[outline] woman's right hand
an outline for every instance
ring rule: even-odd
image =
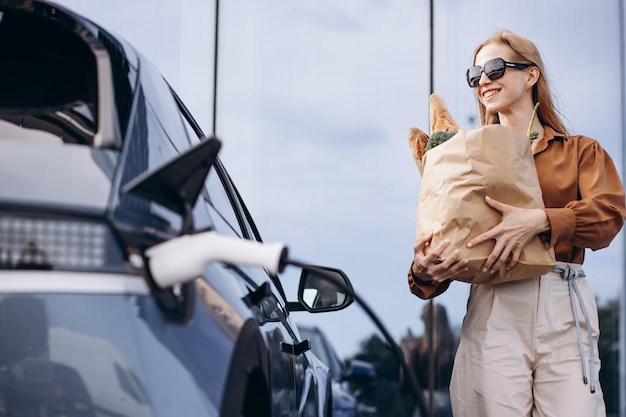
[[[422,281],[428,282],[430,281],[440,283],[452,278],[458,274],[467,270],[468,259],[457,260],[459,249],[454,250],[447,258],[442,261],[438,259],[451,242],[447,239],[443,241],[436,247],[431,250],[429,254],[426,254],[426,248],[431,243],[434,233],[430,232],[419,237],[414,247],[414,259],[411,269],[412,275]]]

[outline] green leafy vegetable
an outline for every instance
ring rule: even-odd
[[[428,140],[425,149],[427,151],[441,144],[448,140],[453,136],[454,136],[456,132],[451,132],[439,131],[432,134]]]
[[[537,102],[534,107],[533,113],[530,122],[527,133],[527,135],[532,143],[537,138],[539,134],[535,131],[531,131],[534,121],[536,117],[538,108],[540,103],[538,102]]]

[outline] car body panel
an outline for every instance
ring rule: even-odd
[[[149,247],[186,232],[182,214],[126,190],[127,183],[160,167],[206,139],[194,119],[155,67],[121,38],[54,3],[35,0],[0,0],[0,37],[12,40],[1,74],[0,88],[8,93],[0,100],[0,413],[40,415],[195,416],[325,416],[329,413],[330,381],[328,370],[308,351],[291,317],[280,279],[261,268],[213,262],[193,282],[164,289],[154,285],[144,254]],[[209,229],[231,237],[262,242],[257,228],[222,162],[217,158],[191,210],[193,232]],[[93,222],[106,229],[108,238],[80,237],[78,222]],[[60,229],[47,229],[49,217],[67,225]],[[92,243],[96,246],[92,255],[79,251]],[[62,254],[51,253],[58,245],[65,245]],[[28,84],[32,73],[38,76],[36,84]],[[17,239],[2,240],[3,231]],[[32,255],[29,262],[22,261],[26,252]]]
[[[0,166],[0,175],[3,179],[0,183],[0,201],[6,204],[21,204],[31,206],[74,208],[80,211],[104,213],[109,201],[115,164],[115,151],[91,149],[87,147],[76,145],[63,146],[59,143],[42,143],[38,141],[4,138],[0,142],[0,155],[5,155]],[[19,155],[19,157],[8,157],[8,155]]]

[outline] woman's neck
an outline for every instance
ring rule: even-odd
[[[527,108],[525,105],[523,109],[508,111],[499,113],[499,120],[501,125],[510,127],[526,135],[529,133],[529,126],[533,113],[534,107]],[[536,116],[530,129],[530,132],[534,131],[538,133],[539,138],[543,137],[544,133],[543,127]]]

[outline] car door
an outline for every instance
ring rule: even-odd
[[[296,325],[285,307],[288,305],[286,295],[279,277],[268,275],[280,296],[280,302],[286,313],[283,324],[291,336],[293,341],[292,345],[286,347],[291,352],[294,369],[295,399],[299,415],[309,416],[320,415],[326,415],[326,408],[330,407],[330,381],[328,377],[328,370],[319,361],[311,360],[310,341],[301,337]],[[262,241],[261,237],[251,215],[244,202],[222,165],[220,164],[224,180],[230,183],[229,187],[241,214],[240,220],[243,232],[248,238],[258,241]]]
[[[261,314],[257,314],[257,321],[265,340],[270,359],[271,387],[274,415],[316,415],[320,405],[316,395],[303,395],[305,387],[310,387],[309,391],[315,393],[318,387],[311,371],[307,373],[308,363],[304,354],[308,347],[308,342],[300,340],[289,317],[287,302],[280,280],[263,269],[241,266],[229,266],[230,270],[235,272],[239,281],[245,283],[246,290],[251,294],[266,292],[265,296],[255,310],[261,310]],[[215,229],[218,233],[239,238],[261,241],[260,235],[244,203],[223,164],[218,160],[208,175],[205,186],[194,213],[198,230],[208,227]],[[180,103],[192,136],[197,136],[200,132],[192,117]]]

